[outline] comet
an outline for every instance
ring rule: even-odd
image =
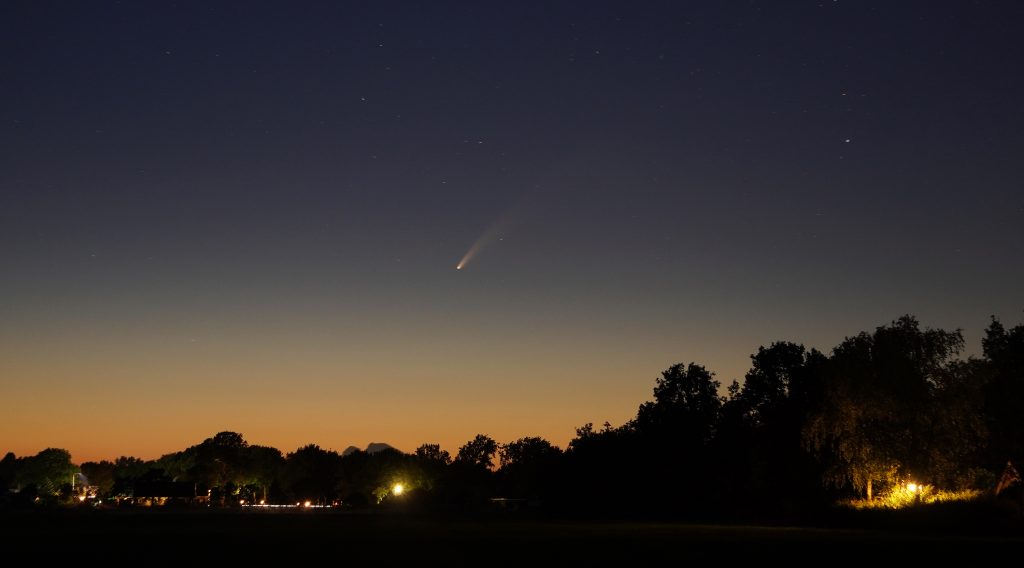
[[[481,251],[496,240],[503,240],[502,234],[509,222],[510,215],[506,214],[501,217],[489,226],[468,249],[456,266],[456,270],[461,270],[467,266]]]

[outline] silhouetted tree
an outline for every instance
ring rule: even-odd
[[[366,451],[355,449],[345,453],[340,457],[338,479],[336,485],[336,489],[341,500],[349,506],[364,507],[374,502],[376,498],[373,492],[377,485],[375,472],[371,472],[371,455]]]
[[[984,361],[970,359],[966,361],[952,361],[940,372],[936,374],[927,410],[915,416],[915,427],[918,433],[920,451],[918,479],[941,487],[960,488],[973,486],[984,463],[984,451],[988,437],[984,413],[985,400],[984,389],[991,375],[991,367]]]
[[[783,419],[782,415],[792,413],[806,402],[813,380],[810,374],[814,369],[808,365],[813,360],[821,360],[824,356],[813,350],[809,353],[802,345],[786,342],[775,342],[769,348],[759,347],[757,354],[751,355],[752,367],[745,376],[742,387],[731,400],[734,404],[738,404],[745,420],[755,427],[760,426]]]
[[[656,501],[652,501],[650,507],[668,510],[687,509],[693,511],[707,508],[713,500],[711,495],[705,488],[711,484],[715,472],[705,466],[709,463],[708,444],[714,436],[719,420],[722,400],[718,393],[719,383],[711,372],[696,363],[671,365],[657,380],[654,389],[654,401],[643,403],[633,424],[637,434],[635,441],[642,453],[638,458],[648,468],[645,483],[669,489]]]
[[[785,342],[777,342],[768,347],[761,347],[751,357],[753,365],[746,375],[742,386],[734,382],[729,391],[729,397],[723,406],[715,444],[715,463],[720,470],[721,487],[729,487],[729,493],[720,497],[735,507],[785,507],[789,509],[823,498],[816,485],[821,471],[801,444],[801,430],[814,401],[820,398],[819,374],[826,358],[815,350],[808,351],[801,345]]]
[[[655,467],[632,422],[616,428],[606,421],[600,429],[595,429],[591,422],[576,429],[576,436],[569,444],[563,459],[563,479],[572,484],[572,490],[557,493],[558,500],[575,510],[584,511],[621,511],[639,508],[647,508],[648,502],[643,499],[644,489],[652,485]]]
[[[510,468],[530,465],[550,460],[560,455],[561,451],[544,438],[538,437],[525,437],[515,441],[503,444],[499,448],[499,463],[502,468]]]
[[[492,496],[541,497],[550,506],[582,510],[704,516],[724,510],[748,514],[770,511],[777,514],[817,503],[831,491],[873,494],[880,484],[911,479],[943,487],[963,487],[1013,459],[1021,467],[1024,449],[1024,325],[1008,330],[994,317],[983,341],[985,359],[956,359],[963,346],[962,333],[921,328],[916,319],[906,315],[885,326],[844,339],[828,356],[794,343],[777,342],[757,350],[742,383],[734,381],[723,399],[715,375],[697,363],[671,365],[654,381],[653,400],[640,404],[635,418],[619,426],[580,426],[565,452],[540,437],[526,437],[501,445],[481,433],[461,447],[454,459],[437,444],[424,444],[409,455],[393,449],[370,453],[356,450],[342,455],[311,444],[285,456],[275,448],[249,445],[238,432],[221,432],[198,444],[149,462],[130,457],[82,464],[81,472],[105,494],[130,495],[135,482],[190,481],[212,489],[223,503],[272,498],[327,503],[340,498],[350,505],[418,506],[425,504],[473,508]],[[51,499],[70,484],[75,469],[66,450],[51,449],[20,459],[9,452],[0,462],[0,485],[23,489],[16,500],[27,505],[37,494]],[[394,488],[397,483],[405,489],[400,498]],[[501,467],[493,471],[496,453]]]
[[[18,463],[18,459],[13,452],[7,452],[2,460],[0,460],[0,492],[5,492],[14,485]]]
[[[984,356],[989,360],[991,377],[984,389],[984,408],[990,433],[987,466],[1000,469],[1008,459],[1021,466],[1024,461],[1024,325],[1019,325],[1007,330],[994,316],[982,341]]]
[[[557,470],[560,465],[561,450],[543,438],[537,437],[526,437],[500,446],[499,453],[501,467],[498,473],[501,486],[506,494],[513,497],[547,497],[554,488],[559,476]]]
[[[667,434],[679,441],[701,445],[709,441],[714,433],[722,403],[718,390],[721,384],[703,366],[693,363],[686,365],[680,363],[670,367],[657,379],[654,389],[654,401],[643,403],[639,410],[636,421],[637,429],[643,433],[651,433],[660,437]]]
[[[479,434],[473,439],[468,442],[460,448],[455,460],[457,464],[469,465],[489,470],[493,467],[493,459],[498,447],[496,442],[491,438],[483,434]]]
[[[310,444],[300,448],[286,456],[286,461],[283,475],[292,494],[298,500],[311,500],[318,503],[330,503],[336,495],[341,463],[341,457],[338,453],[331,450],[325,450],[314,444]]]
[[[442,465],[447,465],[452,462],[449,452],[440,448],[440,444],[423,444],[415,450],[416,457],[425,463],[438,463]]]
[[[485,435],[479,434],[459,449],[455,459],[447,470],[447,478],[444,484],[444,499],[447,504],[462,507],[470,507],[482,505],[493,493],[493,459],[498,449],[497,442]]]

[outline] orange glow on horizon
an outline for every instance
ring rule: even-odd
[[[280,317],[264,328],[246,314],[214,317],[206,328],[194,329],[202,314],[162,315],[155,322],[126,319],[102,327],[74,321],[49,330],[6,335],[0,345],[0,380],[5,386],[5,417],[0,423],[0,454],[33,455],[50,446],[69,450],[75,463],[128,456],[151,459],[195,445],[221,431],[239,432],[248,443],[275,447],[286,454],[311,443],[340,452],[351,446],[365,448],[370,442],[383,442],[409,453],[423,443],[438,443],[454,456],[459,447],[481,432],[501,443],[538,435],[564,448],[580,425],[608,421],[617,426],[634,417],[639,404],[650,398],[655,379],[664,368],[678,360],[678,338],[666,335],[623,336],[613,325],[595,325],[569,333],[564,314],[507,316],[495,327],[471,298],[461,299],[463,312],[442,311],[392,322],[388,313],[314,319]],[[724,376],[740,376],[745,366],[728,371],[726,355],[692,340],[693,350],[715,355],[704,360]]]

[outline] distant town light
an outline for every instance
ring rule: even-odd
[[[311,507],[311,502],[307,500],[303,504],[304,507],[307,508]]]

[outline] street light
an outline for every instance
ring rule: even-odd
[[[395,483],[392,488],[392,492],[395,496],[399,496],[403,494],[404,490],[405,489],[403,484],[401,483]]]

